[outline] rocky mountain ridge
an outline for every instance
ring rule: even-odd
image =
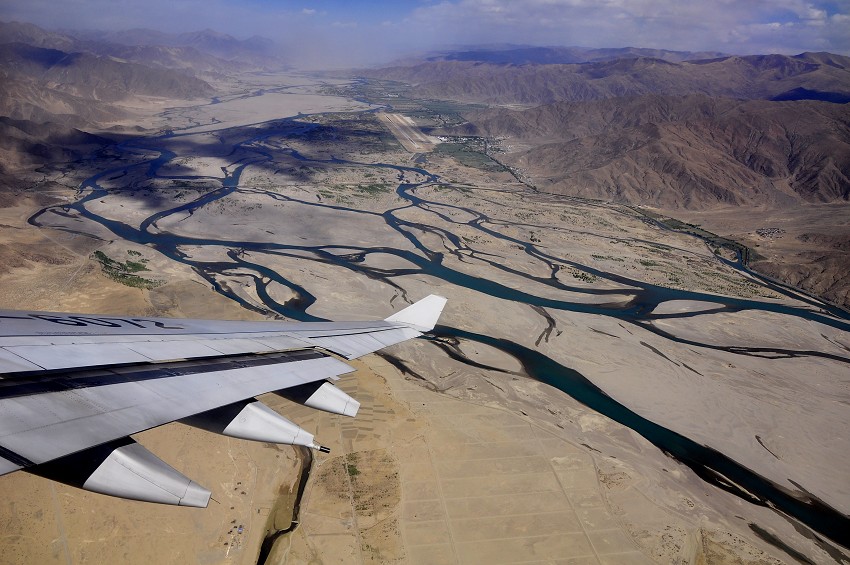
[[[48,31],[31,24],[0,22],[0,133],[0,162],[3,187],[17,184],[17,176],[47,163],[60,163],[77,159],[111,142],[102,134],[133,115],[133,107],[157,100],[212,98],[214,90],[208,82],[191,75],[197,73],[218,73],[227,70],[228,63],[190,47],[130,47],[81,39],[68,34]]]
[[[728,55],[720,52],[694,52],[630,47],[620,48],[589,48],[577,46],[562,47],[518,46],[489,47],[484,46],[445,52],[427,56],[420,62],[447,61],[471,61],[496,64],[524,65],[529,64],[568,64],[600,62],[626,58],[654,58],[672,62],[717,58]]]
[[[282,62],[274,57],[274,48],[270,40],[258,37],[241,40],[209,30],[199,32],[179,34],[168,34],[151,30],[140,29],[117,32],[75,31],[61,32],[44,30],[32,24],[13,22],[0,22],[0,43],[21,43],[36,47],[59,50],[70,53],[79,52],[111,57],[156,68],[174,69],[193,76],[220,76],[230,73],[281,68]]]
[[[570,195],[657,206],[670,209],[752,205],[791,205],[798,202],[833,202],[850,200],[850,110],[849,106],[811,101],[782,102],[754,100],[744,101],[698,95],[678,96],[651,95],[584,102],[560,102],[521,111],[498,108],[470,114],[468,123],[443,132],[452,135],[502,138],[509,150],[498,158],[519,170],[540,190]]]
[[[137,95],[188,99],[211,95],[214,89],[206,82],[169,69],[154,69],[148,66],[121,60],[110,56],[102,56],[84,52],[67,52],[37,47],[21,43],[0,44],[0,72],[6,81],[34,81],[43,87],[80,97],[98,101],[113,102]]]
[[[437,61],[408,66],[362,71],[361,76],[410,83],[415,97],[438,98],[489,104],[516,104],[533,106],[561,101],[584,101],[652,94],[669,95],[703,94],[709,96],[748,99],[770,99],[778,97],[786,99],[837,97],[850,99],[850,58],[826,53],[804,53],[794,56],[776,55],[734,56],[694,61],[672,62],[657,58],[632,57],[592,63],[539,65],[503,65],[464,61]]]

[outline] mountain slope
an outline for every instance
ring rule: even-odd
[[[665,97],[651,96],[584,102],[563,102],[523,111],[493,109],[469,116],[470,123],[446,132],[458,135],[478,135],[506,138],[505,143],[517,148],[499,158],[522,171],[542,191],[665,207],[698,209],[729,205],[786,205],[796,202],[829,202],[850,200],[850,107],[822,102],[780,102],[715,99],[704,96]]]
[[[119,104],[134,100],[141,96],[181,99],[190,99],[213,96],[213,88],[203,81],[174,70],[153,68],[109,57],[77,52],[73,53],[16,43],[0,44],[0,79],[4,85],[0,92],[0,116],[39,122],[57,122],[72,127],[84,127],[124,119],[129,112]]]
[[[426,98],[445,98],[471,102],[536,105],[562,101],[581,101],[652,94],[671,95],[701,94],[744,99],[770,99],[803,89],[814,93],[813,97],[836,96],[850,96],[850,58],[822,53],[805,53],[792,57],[776,55],[733,57],[675,63],[656,58],[632,57],[594,63],[562,65],[498,65],[473,62],[439,61],[404,67],[395,67],[361,72],[363,76],[412,83],[414,96]]]
[[[230,36],[209,31],[181,34],[168,34],[151,30],[136,29],[117,32],[73,32],[61,33],[48,31],[31,24],[15,22],[0,22],[0,43],[21,43],[35,47],[60,50],[69,53],[85,52],[100,56],[110,57],[155,68],[175,69],[191,76],[207,74],[221,74],[277,68],[281,63],[270,57],[273,45],[270,40],[256,37],[245,40],[238,40]]]
[[[173,34],[147,29],[133,29],[116,32],[73,32],[76,36],[89,42],[115,46],[136,47],[152,47],[189,48],[197,53],[202,53],[222,60],[252,65],[252,67],[275,68],[280,67],[281,62],[274,58],[274,43],[269,39],[257,36],[242,40],[226,34],[207,29],[202,31]]]
[[[624,58],[654,58],[672,62],[723,57],[724,54],[716,52],[689,52],[630,47],[622,48],[547,47],[525,46],[513,46],[500,48],[475,48],[447,52],[427,57],[426,61],[470,61],[497,64],[523,65],[532,64],[570,64],[607,61]]]
[[[88,53],[68,53],[54,49],[46,49],[20,43],[0,44],[0,71],[4,79],[19,80],[32,80],[48,88],[76,96],[111,102],[135,95],[145,95],[178,98],[193,98],[212,95],[213,90],[208,84],[198,79],[166,69],[156,69],[110,57],[99,56]]]
[[[0,21],[0,43],[23,43],[37,47],[67,51],[77,50],[77,40],[69,35],[47,31],[33,24],[18,22],[4,22]]]

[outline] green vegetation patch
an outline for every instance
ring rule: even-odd
[[[465,166],[489,172],[500,172],[507,171],[505,166],[491,158],[486,152],[486,144],[480,142],[480,138],[458,138],[458,142],[441,143],[436,146],[434,151],[439,154],[442,154],[453,158]]]
[[[356,465],[357,461],[357,453],[351,453],[347,455],[346,462],[346,468],[347,472],[350,477],[354,477],[361,474]]]
[[[414,118],[420,118],[432,121],[435,125],[444,126],[456,125],[464,122],[462,115],[466,112],[486,108],[486,105],[466,103],[448,100],[421,99],[413,97],[411,85],[402,82],[361,77],[349,85],[329,87],[326,91],[327,94],[339,95],[360,99],[379,105],[389,105],[393,112],[398,112]]]
[[[598,280],[596,276],[586,272],[578,269],[572,268],[570,271],[570,273],[574,278],[582,281],[588,283],[592,283]]]
[[[752,260],[757,260],[760,256],[752,250],[739,242],[725,238],[703,229],[697,225],[684,222],[674,218],[670,218],[641,208],[631,207],[634,211],[647,217],[651,218],[672,231],[693,235],[701,238],[719,254],[720,248],[725,248],[740,254],[744,264],[748,264]]]
[[[103,273],[109,278],[121,284],[132,287],[138,288],[151,289],[160,286],[165,283],[160,281],[150,280],[134,274],[140,272],[149,271],[145,264],[147,263],[147,259],[141,258],[138,261],[128,260],[122,263],[111,258],[99,250],[93,253],[91,257],[99,262]],[[134,257],[140,257],[142,253],[130,250],[127,254]]]
[[[422,99],[415,102],[421,107],[416,109],[412,108],[408,109],[406,113],[414,118],[429,120],[441,127],[450,127],[466,123],[463,114],[473,111],[484,109],[488,106],[477,104],[471,104],[448,100],[428,100]]]
[[[619,257],[615,257],[610,255],[606,255],[592,254],[592,258],[595,260],[607,260],[619,262],[624,262],[625,260],[623,258]]]
[[[374,195],[382,193],[386,193],[392,191],[393,186],[389,184],[374,183],[365,185],[361,184],[356,186],[356,191],[364,193]]]

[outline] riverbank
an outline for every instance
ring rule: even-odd
[[[747,261],[750,267],[766,278],[797,288],[808,294],[828,301],[846,312],[850,311],[850,279],[845,275],[850,267],[847,259],[850,253],[850,207],[840,204],[811,204],[793,210],[773,209],[752,210],[733,208],[695,212],[685,210],[667,211],[663,212],[732,239],[752,249],[756,254]]]

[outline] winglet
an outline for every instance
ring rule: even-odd
[[[426,332],[432,330],[435,326],[447,301],[445,297],[434,295],[430,295],[413,304],[387,318],[386,321],[393,322],[400,322],[408,325],[421,332]]]

